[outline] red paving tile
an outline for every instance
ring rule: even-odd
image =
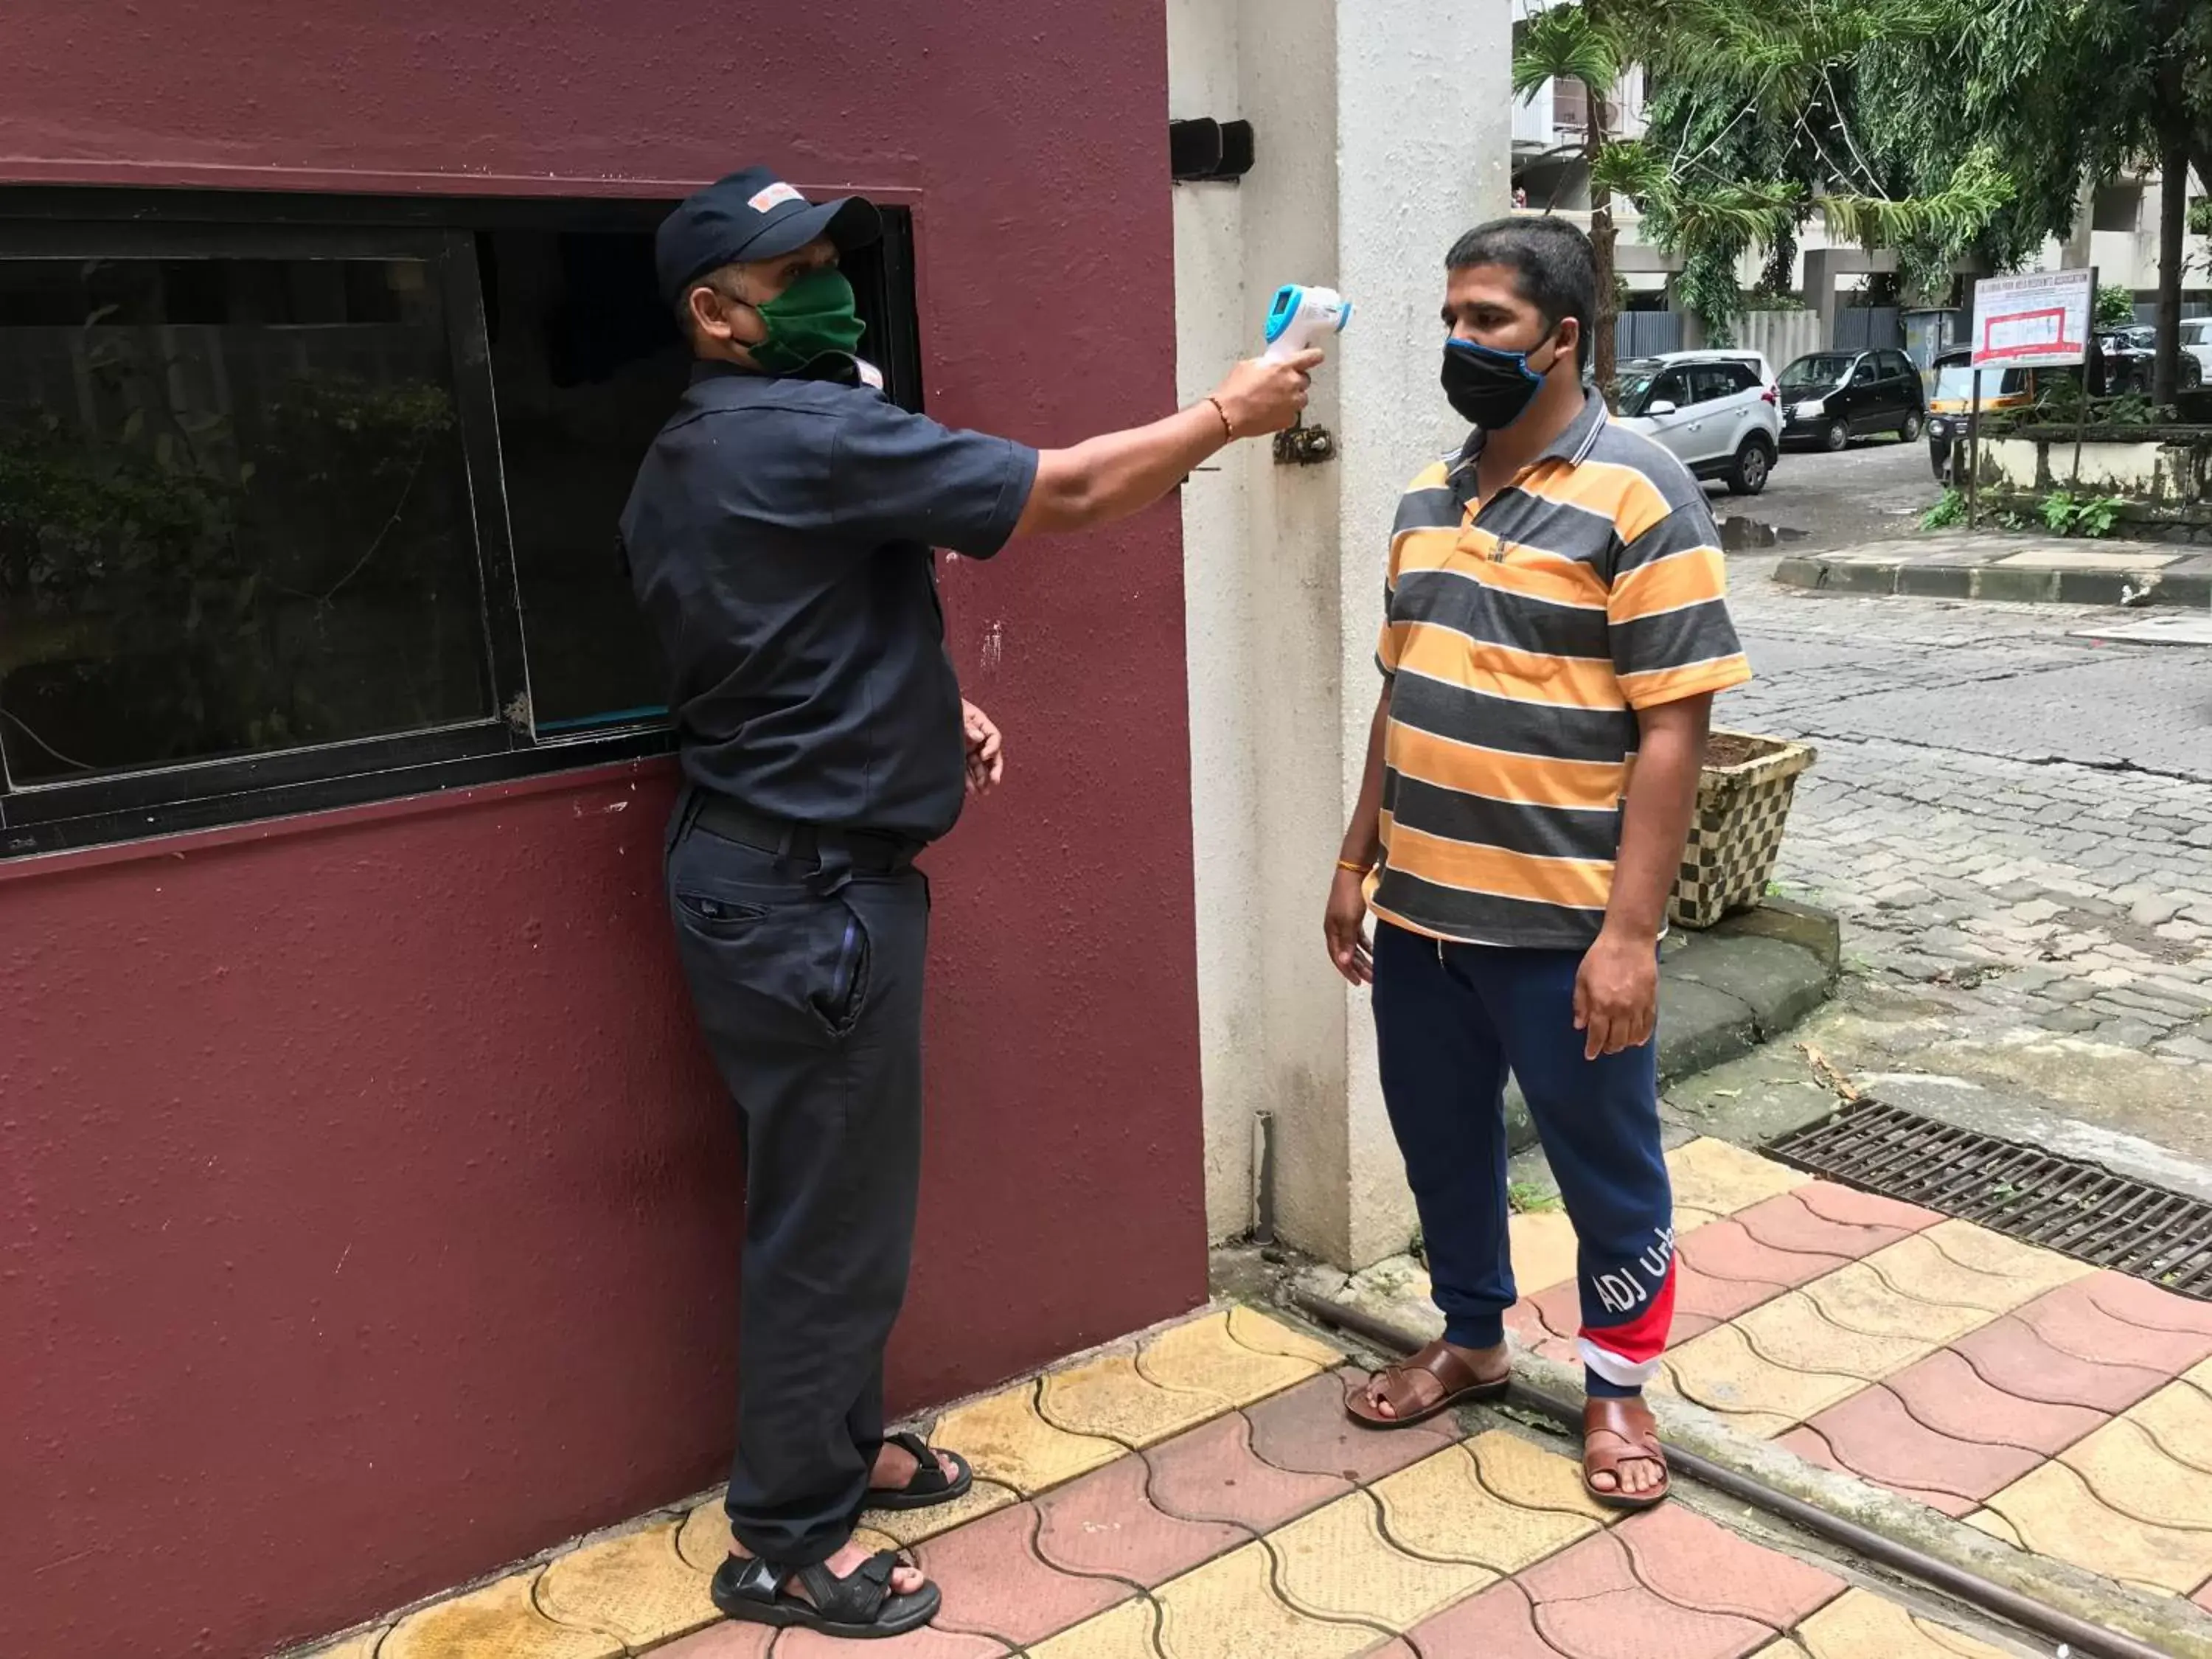
[[[1626,1547],[1613,1534],[1600,1534],[1521,1574],[1516,1581],[1535,1603],[1534,1623],[1539,1634],[1567,1659],[1739,1659],[1771,1643],[1778,1633],[1774,1626],[1733,1614],[1693,1611],[1666,1599],[1638,1579]]]
[[[1631,1518],[1615,1529],[1613,1536],[1627,1548],[1636,1575],[1647,1588],[1678,1605],[1742,1616],[1778,1629],[1788,1629],[1844,1590],[1843,1580],[1782,1553],[1754,1545],[1680,1504],[1669,1504]]]
[[[1188,1521],[1165,1514],[1146,1500],[1147,1467],[1139,1458],[1126,1457],[1036,1499],[1041,1522],[1036,1541],[1036,1553],[1049,1565],[1069,1573],[1127,1578],[1151,1588],[1249,1540],[1244,1529],[1222,1522]]]
[[[2025,1400],[2079,1407],[2108,1413],[2122,1412],[2170,1381],[2168,1372],[2138,1366],[2093,1361],[2054,1346],[2020,1317],[2006,1316],[1952,1344],[1952,1351],[1964,1357],[1983,1380],[2006,1393]]]
[[[653,1651],[664,1659],[766,1659],[776,1633],[767,1626],[723,1621]]]
[[[1532,1352],[1565,1364],[1580,1363],[1572,1336],[1578,1324],[1578,1314],[1569,1312],[1567,1329],[1562,1332],[1549,1323],[1550,1315],[1542,1304],[1561,1286],[1536,1298],[1524,1298],[1509,1310],[1505,1316],[1506,1328]],[[1565,1287],[1570,1293],[1571,1304],[1572,1286]]]
[[[1339,1477],[1290,1473],[1264,1462],[1249,1449],[1249,1425],[1242,1413],[1233,1413],[1146,1449],[1140,1455],[1152,1473],[1150,1498],[1162,1511],[1188,1520],[1223,1522],[1262,1533],[1352,1491],[1351,1483]]]
[[[935,1627],[948,1632],[987,1635],[1016,1646],[1038,1640],[1129,1598],[1134,1592],[1127,1585],[1100,1578],[1074,1577],[1047,1565],[1033,1550],[1038,1516],[1035,1506],[1027,1503],[993,1513],[921,1544],[915,1552],[921,1567],[944,1591],[944,1607]]]
[[[1778,1438],[1777,1444],[1807,1462],[1847,1474],[1857,1474],[1838,1459],[1826,1440],[1813,1430],[1801,1425]],[[1960,1518],[1982,1506],[1978,1501],[1965,1499],[1950,1493],[1889,1486],[1888,1489],[1954,1518]]]
[[[2093,1279],[2066,1285],[2023,1306],[2015,1313],[2048,1343],[2078,1358],[2103,1364],[2138,1366],[2172,1377],[2212,1354],[2212,1336],[2191,1330],[2160,1328],[2134,1323],[2106,1310],[2103,1303],[2122,1299],[2113,1290]]]
[[[1005,1659],[1012,1651],[1002,1643],[985,1638],[929,1627],[903,1636],[872,1641],[864,1649],[871,1659]],[[774,1659],[849,1659],[854,1644],[813,1632],[794,1631],[784,1632],[773,1649]],[[653,1650],[657,1659],[678,1650],[670,1648]]]
[[[1386,1645],[1370,1651],[1364,1659],[1421,1659],[1421,1656],[1402,1638],[1395,1639]],[[1440,1654],[1436,1659],[1443,1659]]]
[[[1887,1380],[1887,1385],[1920,1421],[1954,1438],[2017,1446],[2051,1454],[2074,1443],[2106,1421],[2106,1413],[2081,1407],[2026,1400],[1990,1385],[1960,1356],[1946,1349]]]
[[[2106,1314],[2140,1327],[2163,1331],[2195,1334],[2212,1344],[2212,1304],[2176,1294],[2130,1275],[2104,1271],[2080,1282],[2077,1288]]]
[[[1774,1250],[1856,1259],[1900,1240],[1918,1229],[1887,1224],[1833,1221],[1814,1211],[1799,1197],[1802,1189],[1774,1197],[1739,1212],[1732,1219],[1755,1240]]]
[[[1917,1495],[1923,1492],[1948,1493],[1961,1500],[1987,1498],[2045,1461],[2045,1453],[2008,1445],[1986,1444],[1943,1435],[1917,1420],[1886,1387],[1876,1385],[1815,1416],[1808,1425],[1820,1435],[1842,1466],[1862,1477]]]
[[[1535,1632],[1529,1599],[1516,1583],[1509,1579],[1425,1620],[1409,1633],[1412,1643],[1428,1659],[1559,1659],[1560,1655]]]
[[[1738,1220],[1731,1218],[1703,1226],[1682,1237],[1676,1248],[1681,1262],[1713,1279],[1769,1286],[1774,1295],[1847,1265],[1850,1258],[1840,1253],[1800,1252],[1778,1249],[1754,1237]]]
[[[1290,1472],[1335,1475],[1351,1482],[1372,1482],[1420,1460],[1460,1438],[1455,1419],[1449,1413],[1426,1422],[1388,1431],[1369,1430],[1352,1423],[1343,1407],[1347,1388],[1364,1385],[1368,1375],[1354,1370],[1322,1375],[1247,1409],[1253,1451],[1264,1462]]]
[[[1727,1322],[1784,1293],[1788,1286],[1770,1281],[1739,1279],[1710,1275],[1686,1255],[1678,1256],[1675,1276],[1675,1320],[1671,1340],[1679,1343],[1694,1334],[1685,1329],[1686,1319],[1701,1320],[1708,1329],[1711,1324]]]
[[[2209,1583],[2204,1586],[2201,1587],[2191,1598],[2194,1602],[2209,1612],[2212,1612],[2212,1583]]]
[[[1939,1212],[1893,1199],[1861,1191],[1826,1181],[1817,1180],[1794,1190],[1794,1195],[1817,1216],[1839,1224],[1899,1229],[1909,1233],[1922,1231],[1945,1219]]]

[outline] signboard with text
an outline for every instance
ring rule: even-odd
[[[2090,337],[2095,282],[2094,270],[2079,269],[1981,279],[1974,289],[1971,360],[1974,368],[2023,368],[2075,365],[2086,361]]]

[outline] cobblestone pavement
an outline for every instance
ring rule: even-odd
[[[1720,724],[1815,742],[1820,761],[1801,781],[1777,876],[1784,890],[1838,910],[1860,980],[1845,1000],[1893,1017],[1869,1062],[1927,1069],[1915,1046],[1942,1048],[1945,1066],[1978,1056],[2008,1079],[2205,1158],[2212,1139],[2192,1103],[2212,1097],[2212,650],[2103,643],[2072,635],[2127,612],[1805,594],[1766,581],[1769,560],[1732,561],[1732,604],[1759,678],[1722,702]],[[2124,1091],[2088,1087],[2085,1047],[2140,1058]],[[2147,1120],[2129,1121],[2141,1097]]]
[[[931,1437],[969,1455],[978,1477],[970,1497],[940,1509],[862,1518],[869,1542],[910,1548],[945,1595],[933,1629],[869,1650],[896,1659],[2003,1659],[2039,1649],[1686,1486],[1663,1509],[1624,1520],[1584,1497],[1569,1443],[1478,1409],[1389,1434],[1356,1430],[1341,1410],[1345,1391],[1363,1376],[1336,1348],[1240,1305],[1148,1334],[944,1413]],[[728,1541],[716,1497],[415,1611],[325,1650],[325,1659],[599,1659],[652,1650],[675,1659],[823,1659],[844,1649],[816,1638],[719,1622],[705,1587]],[[1685,1209],[1686,1225],[1804,1186],[1802,1176],[1710,1140],[1676,1154],[1685,1194],[1716,1210]],[[1560,1266],[1547,1237],[1527,1253],[1532,1272]]]

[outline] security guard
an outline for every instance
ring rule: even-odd
[[[730,1618],[849,1637],[889,1637],[929,1622],[940,1592],[888,1553],[869,1557],[851,1538],[862,1508],[915,1508],[957,1498],[973,1480],[965,1460],[884,1432],[882,1363],[908,1279],[920,1177],[921,1011],[929,896],[915,856],[953,826],[964,797],[999,776],[998,734],[963,701],[945,641],[932,549],[988,558],[1012,538],[1100,526],[1149,507],[1231,441],[1279,431],[1296,418],[1318,356],[1238,364],[1212,395],[1158,422],[1043,453],[1003,438],[950,430],[885,398],[878,374],[854,356],[864,331],[837,257],[878,240],[878,211],[859,198],[817,204],[757,167],[726,177],[681,204],[658,232],[658,276],[697,357],[690,389],[646,458],[621,522],[635,587],[669,665],[684,789],[667,836],[667,887],[684,966],[706,1036],[743,1119],[748,1158],[737,1445],[726,1501],[735,1544],[712,1589]]]

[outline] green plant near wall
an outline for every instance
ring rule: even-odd
[[[2045,528],[2061,535],[2100,538],[2109,536],[2128,503],[2124,498],[2104,496],[2078,497],[2066,491],[2054,491],[2041,501],[2039,510]]]
[[[1967,503],[1965,493],[1955,488],[1947,488],[1936,502],[1921,519],[1921,529],[1931,532],[1948,528],[1964,522],[1967,514]]]
[[[2123,285],[2105,284],[2099,287],[2095,299],[2095,325],[2100,329],[2129,327],[2136,321],[2136,302],[2133,290]]]

